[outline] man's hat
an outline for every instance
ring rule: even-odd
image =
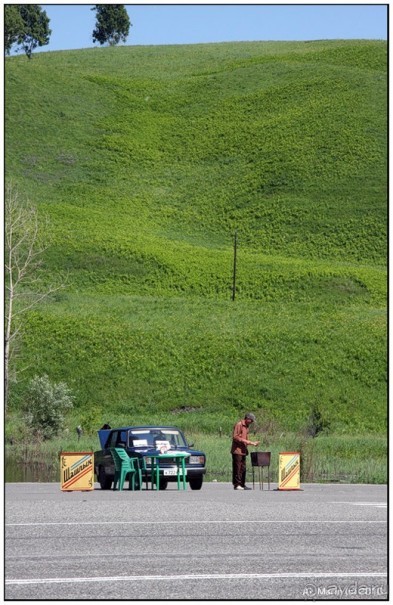
[[[255,422],[256,418],[255,418],[254,414],[250,413],[248,413],[245,415],[245,419],[249,419],[253,422]]]

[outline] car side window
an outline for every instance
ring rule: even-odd
[[[117,446],[120,447],[126,447],[127,443],[127,431],[120,431],[118,434],[117,442]]]
[[[108,448],[115,448],[117,443],[117,440],[119,432],[117,431],[113,431],[110,437],[108,444]]]

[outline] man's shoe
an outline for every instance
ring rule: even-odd
[[[247,486],[243,486],[242,489],[245,490],[251,490],[253,489]]]
[[[234,488],[236,490],[242,490],[242,492],[245,488],[239,485]]]

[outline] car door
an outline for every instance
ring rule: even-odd
[[[104,457],[104,463],[106,470],[106,474],[114,475],[115,471],[113,458],[109,448],[113,448],[117,447],[119,436],[119,430],[115,430],[110,433],[103,453]]]

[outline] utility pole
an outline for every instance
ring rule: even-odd
[[[237,253],[237,230],[235,230],[234,239],[234,252],[233,273],[233,278],[232,297],[232,301],[236,300],[235,299],[236,291],[236,273]]]

